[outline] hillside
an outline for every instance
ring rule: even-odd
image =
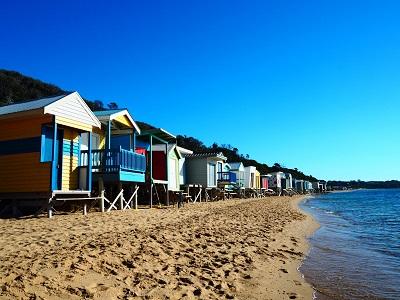
[[[52,84],[46,83],[41,81],[24,75],[18,72],[0,69],[0,106],[22,102],[29,100],[33,100],[47,97],[56,96],[68,93],[72,91],[66,91]],[[102,101],[92,101],[85,99],[86,102],[92,110],[104,110],[105,108]],[[109,103],[107,106],[111,108],[115,108],[115,103]]]
[[[41,81],[24,75],[18,72],[0,69],[0,106],[19,102],[64,94],[68,92],[55,85],[47,83]],[[203,142],[195,138],[182,135],[177,135],[177,142],[178,145],[196,152],[223,152],[228,159],[228,162],[243,162],[244,166],[254,165],[263,174],[279,171],[288,172],[292,174],[295,178],[313,181],[317,180],[315,177],[306,175],[299,170],[282,167],[277,163],[270,167],[264,163],[260,163],[250,158],[248,154],[244,155],[239,153],[239,149],[233,147],[229,145],[219,145],[216,143],[210,146],[206,146]],[[84,99],[92,110],[103,110],[108,108],[113,109],[117,108],[119,104],[112,102],[107,104],[106,107],[102,101]],[[143,130],[154,128],[154,126],[144,122],[138,122],[138,124]]]

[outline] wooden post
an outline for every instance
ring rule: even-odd
[[[88,191],[91,191],[92,189],[92,134],[90,131],[88,134],[88,156],[87,171],[87,175],[86,180],[87,178],[86,186]]]
[[[120,196],[120,210],[123,210],[124,208],[124,198],[123,193],[122,184],[120,181],[118,184],[118,189],[122,192]]]
[[[53,217],[52,206],[52,197],[51,197],[48,202],[47,208],[48,218],[52,218]]]
[[[101,198],[100,200],[101,212],[103,212],[104,214],[105,210],[105,198],[104,200],[105,196],[104,194],[105,192],[103,188],[101,191]]]
[[[179,191],[179,195],[178,206],[179,209],[182,205],[183,208],[184,198],[183,200],[183,195],[182,191]]]
[[[202,188],[203,187],[199,186],[199,191],[200,193],[199,198],[199,202],[202,202]]]
[[[137,132],[133,131],[132,140],[132,145],[133,143],[132,148],[133,152],[135,152],[136,148],[136,133]]]
[[[106,143],[107,150],[110,150],[111,148],[111,120],[109,120],[107,126],[107,145]]]
[[[87,215],[87,205],[88,204],[84,203],[83,210],[83,215]]]
[[[58,175],[57,177],[58,169],[58,163],[57,146],[57,125],[55,116],[53,116],[53,131],[54,129],[53,135],[52,154],[51,174],[51,187],[52,191],[57,190],[58,184]]]
[[[150,208],[152,208],[153,204],[153,179],[152,174],[153,176],[153,169],[152,171],[153,165],[153,157],[152,148],[153,138],[151,134],[150,136]]]
[[[168,147],[168,143],[165,144],[166,148],[166,177],[167,181],[166,190],[166,205],[169,206],[169,158]]]
[[[135,194],[136,192],[135,197],[135,210],[139,209],[138,208],[138,203],[137,202],[138,198],[138,194],[137,185],[135,185]]]

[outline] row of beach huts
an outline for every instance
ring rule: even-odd
[[[245,166],[240,162],[228,162],[223,153],[195,153],[176,145],[176,136],[161,128],[141,130],[127,109],[121,109],[98,111],[92,111],[76,91],[70,94],[47,98],[0,107],[0,213],[19,215],[28,211],[38,214],[46,210],[50,218],[56,212],[79,207],[86,213],[90,209],[96,208],[102,211],[135,208],[143,206],[166,205],[234,198],[261,197],[272,195],[288,195],[326,191],[326,181],[312,182],[294,179],[290,173],[279,172],[268,174],[262,174],[253,166]]]

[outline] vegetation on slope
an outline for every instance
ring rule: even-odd
[[[18,72],[0,69],[0,106],[23,102],[43,98],[62,95],[70,93],[72,91],[66,91],[52,84],[46,83],[41,81],[24,75]],[[92,101],[85,99],[86,102],[92,110],[102,110],[106,109],[103,102],[98,100]],[[109,109],[113,109],[117,108],[117,104],[113,101],[106,105]]]
[[[369,181],[353,180],[351,181],[329,181],[328,180],[327,185],[336,189],[344,189],[342,188],[349,189],[377,189],[396,188],[400,188],[400,181],[395,180],[385,181]]]

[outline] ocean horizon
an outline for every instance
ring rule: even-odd
[[[309,283],[313,285],[317,299],[400,299],[400,189],[386,190],[359,190],[348,192],[329,193],[308,198],[301,204],[301,208],[312,215],[319,222],[320,227],[310,238],[311,247],[308,255],[300,269]]]

